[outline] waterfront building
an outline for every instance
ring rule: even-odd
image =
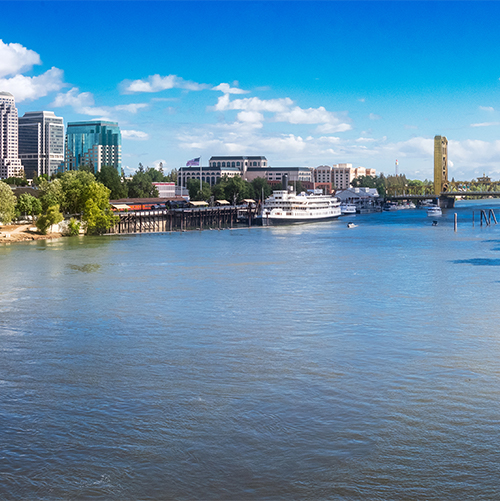
[[[64,161],[64,129],[63,118],[55,116],[54,112],[48,111],[43,111],[39,112],[26,112],[24,116],[19,118],[19,156],[22,162],[27,179],[43,174],[52,175],[63,169]]]
[[[353,168],[351,163],[340,163],[332,166],[332,179],[331,181],[334,187],[339,190],[344,190],[350,188],[352,180],[358,177],[363,176],[376,176],[376,170],[368,168],[361,167]]]
[[[178,186],[185,187],[187,186],[187,182],[191,179],[196,179],[199,181],[201,175],[202,180],[212,186],[214,186],[223,176],[232,177],[241,175],[240,169],[236,167],[218,167],[210,166],[206,167],[192,166],[187,166],[178,168]]]
[[[271,184],[279,184],[285,175],[288,176],[289,182],[300,181],[303,183],[308,183],[307,187],[312,188],[313,178],[312,169],[308,167],[247,167],[246,180],[251,181],[257,178],[264,178]]]
[[[15,104],[15,100],[13,95],[7,92],[0,92],[0,178],[17,177],[22,177],[24,173],[23,165],[19,156],[18,121],[18,112]]]
[[[83,166],[92,166],[95,173],[100,172],[102,165],[112,166],[121,172],[121,133],[117,122],[101,121],[91,121],[89,122],[75,122],[67,124],[66,139],[65,166],[65,170],[76,170]]]
[[[245,180],[248,168],[265,168],[269,165],[265,156],[212,156],[209,161],[209,167],[218,167],[225,168],[223,167],[239,168],[241,175]]]
[[[439,195],[442,191],[446,191],[448,179],[448,139],[444,136],[435,136],[434,141],[434,194]]]
[[[158,189],[159,197],[164,198],[187,197],[189,200],[189,194],[188,190],[184,187],[178,186],[173,182],[153,182],[152,184]]]

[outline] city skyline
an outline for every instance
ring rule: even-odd
[[[0,46],[0,91],[13,93],[20,116],[29,111],[53,111],[67,123],[97,120],[118,121],[122,134],[122,164],[128,174],[136,170],[139,164],[155,166],[162,162],[166,171],[184,166],[189,159],[201,156],[203,165],[214,155],[265,155],[272,166],[318,166],[324,164],[350,163],[394,175],[396,158],[399,172],[410,178],[433,178],[434,135],[448,137],[449,178],[468,180],[485,174],[500,180],[500,107],[498,100],[500,70],[496,66],[500,44],[495,35],[500,6],[493,2],[58,2],[2,2],[3,17],[12,21],[2,27]],[[85,19],[83,32],[75,35],[75,20]]]

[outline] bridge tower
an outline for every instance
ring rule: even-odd
[[[439,196],[442,191],[447,191],[448,185],[448,139],[444,136],[435,136],[434,141],[434,192],[436,196]]]

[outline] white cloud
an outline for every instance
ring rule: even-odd
[[[210,88],[210,86],[206,84],[201,84],[191,81],[187,81],[176,75],[168,75],[163,77],[158,74],[147,77],[149,78],[140,80],[142,79],[131,81],[123,81],[121,85],[122,85],[124,93],[152,93],[170,89],[177,88],[188,90],[197,91]]]
[[[33,65],[40,65],[41,63],[40,57],[37,53],[22,46],[21,44],[15,43],[6,44],[0,38],[0,77],[4,77],[10,75],[16,75],[32,68]]]
[[[293,101],[289,98],[262,100],[256,97],[237,99],[231,101],[228,94],[225,94],[218,98],[218,102],[212,109],[216,111],[236,110],[264,112],[273,112],[278,113],[287,111],[289,107],[293,104]]]
[[[369,119],[372,120],[380,120],[382,117],[380,115],[372,113],[369,114]]]
[[[237,118],[238,121],[246,123],[251,124],[260,128],[264,119],[264,117],[261,113],[253,111],[242,111],[238,113]]]
[[[500,122],[482,122],[484,123],[479,123],[471,124],[470,127],[483,127],[496,126],[500,125]]]
[[[147,108],[149,104],[145,103],[130,103],[132,104],[122,105],[118,105],[114,107],[115,110],[120,111],[126,111],[134,114],[138,112],[141,109]]]
[[[365,98],[359,98],[358,101],[364,103],[365,102]]]
[[[335,133],[340,132],[344,132],[352,129],[351,125],[346,123],[326,123],[328,124],[323,124],[318,126],[316,129],[317,132],[324,134]]]
[[[479,109],[483,111],[492,112],[494,111],[494,108],[490,106],[488,107],[483,106],[479,106]]]
[[[222,93],[227,94],[245,94],[249,92],[249,91],[241,89],[236,87],[232,87],[227,83],[222,83],[217,86],[212,88],[212,90],[224,92]]]
[[[297,106],[288,111],[279,113],[276,115],[275,120],[281,122],[288,122],[294,124],[311,124],[334,123],[339,121],[334,114],[327,111],[324,107],[303,109]]]
[[[360,137],[355,141],[358,143],[362,143],[375,142],[375,139],[373,138]]]
[[[78,87],[73,87],[67,92],[58,94],[52,104],[52,106],[57,107],[71,106],[77,113],[90,116],[97,116],[104,115],[108,120],[110,116],[117,113],[115,112],[123,111],[135,114],[141,109],[148,107],[148,103],[134,103],[123,105],[119,105],[112,107],[105,106],[101,107],[96,107],[93,95],[89,92],[79,92]]]
[[[125,139],[136,140],[145,140],[149,139],[149,135],[146,133],[141,131],[133,130],[121,130],[122,137]]]
[[[63,71],[54,67],[41,75],[32,77],[28,77],[20,74],[10,78],[0,78],[0,89],[9,92],[14,95],[16,102],[21,102],[27,100],[34,100],[47,95],[51,92],[58,91],[64,86],[63,77]]]

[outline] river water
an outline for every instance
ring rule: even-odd
[[[81,237],[0,247],[0,499],[218,500],[275,499],[415,500],[500,499],[500,311],[500,226],[478,226],[478,208],[500,208],[497,201],[490,200],[457,204],[433,225],[423,209],[357,216],[331,222],[297,226],[95,238]],[[453,213],[458,212],[458,233],[453,231]],[[356,221],[357,228],[347,229],[346,221]],[[476,210],[476,226],[472,226],[472,210]]]

